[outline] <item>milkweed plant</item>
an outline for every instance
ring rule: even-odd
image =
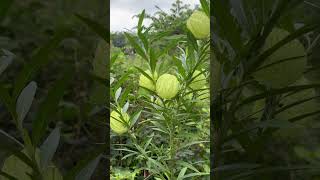
[[[209,5],[206,1],[201,1],[202,7],[195,10],[183,25],[183,34],[173,34],[169,32],[156,32],[151,27],[146,27],[142,24],[145,17],[145,10],[140,14],[136,32],[126,32],[126,37],[131,46],[136,52],[135,56],[139,56],[143,61],[142,65],[130,64],[124,72],[117,71],[117,55],[111,55],[111,95],[111,110],[110,117],[111,139],[111,170],[113,179],[126,179],[147,178],[160,180],[169,179],[209,179],[210,169],[209,157],[210,151],[209,147],[210,111],[209,104],[210,100],[209,81],[209,60],[210,56],[209,36],[210,32]],[[162,42],[167,42],[165,46]]]

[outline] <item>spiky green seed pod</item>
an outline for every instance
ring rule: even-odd
[[[258,69],[264,67],[264,68],[257,71],[253,73],[253,77],[260,82],[260,83],[272,88],[279,88],[284,87],[293,83],[300,78],[303,74],[305,70],[307,65],[306,52],[304,46],[298,41],[300,40],[295,39],[280,48],[268,57],[264,62]],[[289,35],[290,33],[284,30],[275,27],[266,40],[265,44],[263,47],[263,52],[267,50]]]
[[[166,99],[170,99],[176,96],[180,88],[180,84],[178,80],[174,75],[168,74],[162,74],[157,81],[156,86],[156,91],[158,95],[162,98]]]
[[[142,74],[141,73],[139,80],[139,84],[140,86],[148,89],[152,91],[155,91],[155,83],[148,78]],[[153,76],[152,73],[148,70],[146,70],[145,73],[147,74],[155,81],[157,80],[158,76],[157,72],[153,73],[155,74]]]
[[[203,39],[208,37],[210,33],[210,20],[209,18],[204,12],[200,11],[195,11],[189,18],[187,21],[187,27],[197,39]]]
[[[121,115],[116,111],[112,111],[110,116],[110,126],[112,130],[116,133],[120,135],[128,131],[128,128],[125,123],[129,123],[130,118],[128,114],[126,113],[122,113],[122,117],[124,118],[121,118]]]

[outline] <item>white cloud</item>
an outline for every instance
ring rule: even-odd
[[[146,11],[146,13],[153,14],[157,10],[155,7],[156,5],[160,7],[162,10],[166,11],[170,9],[171,5],[176,0],[111,0],[110,3],[110,27],[111,31],[124,31],[127,29],[131,29],[135,26],[136,26],[138,19],[136,18],[132,18],[134,15],[139,14],[144,8]],[[196,4],[199,4],[199,0],[184,0],[182,1],[186,4],[190,4],[192,9]],[[151,22],[146,21],[145,24],[149,24]]]

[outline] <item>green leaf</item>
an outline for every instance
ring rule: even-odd
[[[101,156],[98,156],[97,158],[93,160],[85,167],[79,172],[75,178],[75,180],[90,180],[92,175],[100,160]]]
[[[121,77],[118,81],[117,79],[117,83],[115,85],[114,84],[112,88],[115,89],[117,89],[122,86],[122,84],[126,82],[126,81],[129,77],[130,73],[131,74],[133,73],[129,71],[127,72],[121,76]]]
[[[22,71],[18,74],[14,84],[13,98],[15,101],[21,91],[30,80],[37,72],[41,67],[48,64],[52,59],[49,58],[49,56],[53,51],[54,49],[58,47],[60,43],[70,32],[70,31],[64,28],[61,28],[57,33],[45,46],[41,48],[31,57],[31,61],[26,64]]]
[[[200,3],[203,10],[206,14],[206,15],[210,17],[210,8],[208,3],[207,0],[200,0]]]
[[[183,177],[185,174],[188,168],[187,167],[183,167],[185,168],[182,168],[177,178],[177,180],[183,180],[184,178]]]
[[[269,96],[278,95],[286,93],[295,91],[299,91],[313,88],[320,87],[320,84],[312,84],[308,85],[305,85],[291,86],[283,88],[270,90],[253,96],[249,97],[245,99],[237,105],[238,106],[234,109],[239,109],[240,107],[244,105],[258,100],[263,99]]]
[[[189,162],[180,161],[176,163],[179,164],[182,166],[184,166],[190,169],[191,170],[195,171],[196,172],[201,172],[193,166],[194,165],[187,163]]]
[[[87,157],[79,161],[75,167],[70,171],[67,174],[64,178],[64,180],[76,180],[74,179],[81,180],[88,180],[86,179],[81,179],[81,177],[80,176],[90,179],[91,174],[92,176],[93,171],[96,167],[101,157],[101,155],[105,150],[106,152],[107,145],[104,145],[100,147],[97,147],[95,151],[90,153]]]
[[[2,49],[2,50],[4,54],[1,58],[0,56],[0,76],[12,62],[14,57],[15,57],[15,55],[9,51]]]
[[[217,0],[212,2],[212,7],[213,7],[212,11],[217,21],[217,25],[221,30],[220,34],[221,32],[223,35],[229,42],[235,51],[241,51],[242,47],[241,41],[242,42],[240,30],[239,26],[236,21],[234,16],[232,16],[229,1],[221,0]]]
[[[227,141],[231,140],[234,138],[246,133],[250,133],[250,132],[259,128],[287,128],[287,129],[291,128],[295,128],[299,126],[300,125],[292,123],[288,120],[276,119],[270,119],[272,120],[263,121],[256,123],[253,124],[243,128],[238,132],[236,132],[228,136],[223,140],[224,142]]]
[[[10,145],[8,144],[12,144],[14,146],[20,146],[22,149],[24,146],[24,145],[20,143],[17,139],[8,134],[4,131],[0,129],[0,138],[1,142]]]
[[[14,146],[4,143],[0,143],[0,149],[3,151],[8,152],[14,156],[18,159],[20,160],[28,166],[32,168],[35,172],[39,172],[37,170],[37,167],[32,161],[25,153],[21,151],[22,148],[18,146]]]
[[[141,33],[142,29],[142,25],[145,14],[145,10],[143,10],[139,17],[138,26],[138,33]]]
[[[101,41],[100,43],[99,41],[95,54],[95,56],[92,63],[93,67],[93,73],[98,77],[105,79],[107,79],[109,74],[108,71],[108,67],[109,51],[108,53],[109,46],[107,42]]]
[[[120,87],[116,90],[115,95],[115,101],[118,102],[118,100],[121,94],[122,90],[122,88]]]
[[[25,118],[31,107],[32,103],[33,102],[37,87],[37,84],[33,81],[32,81],[25,87],[19,96],[16,104],[17,122],[20,127],[22,127],[23,121]]]
[[[146,55],[144,50],[138,43],[135,38],[128,33],[125,33],[126,36],[128,40],[131,45],[132,46],[133,46],[137,53],[148,62],[149,61]]]
[[[242,170],[242,171],[246,169],[254,169],[259,167],[262,165],[250,163],[237,163],[235,164],[229,164],[220,166],[213,169],[213,172],[222,171],[227,171],[238,170]]]
[[[0,101],[7,109],[10,113],[14,120],[16,117],[16,113],[14,105],[15,104],[12,99],[8,91],[5,87],[1,86],[0,87]]]
[[[0,178],[1,176],[6,178],[10,180],[20,180],[2,171],[0,171]]]
[[[102,25],[95,21],[93,21],[93,20],[86,17],[82,16],[78,14],[76,14],[76,18],[77,17],[83,22],[93,31],[103,39],[107,42],[109,43],[110,39],[109,34],[109,30]]]
[[[151,72],[154,72],[155,71],[158,58],[156,56],[155,52],[151,47],[149,56],[150,58],[150,66]]]
[[[32,126],[33,130],[32,132],[33,144],[38,145],[42,137],[45,133],[49,122],[49,117],[52,117],[56,112],[56,108],[57,110],[60,101],[65,93],[65,91],[69,84],[72,80],[75,72],[73,68],[69,67],[67,67],[62,78],[56,80],[52,86],[53,88],[49,90],[48,94],[44,101],[42,102],[34,120]]]
[[[201,173],[191,173],[186,175],[182,177],[182,179],[186,179],[191,177],[204,176],[208,176],[211,174],[209,173],[199,172]]]
[[[154,81],[152,77],[143,70],[140,68],[136,66],[134,67],[142,74],[146,77],[151,81],[153,82]]]
[[[130,127],[133,127],[135,125],[141,114],[142,110],[141,110],[139,111],[138,111],[134,114],[130,120]]]
[[[41,144],[40,151],[40,164],[43,169],[46,169],[50,163],[56,151],[59,144],[60,138],[60,128],[55,128],[48,137],[42,145]]]

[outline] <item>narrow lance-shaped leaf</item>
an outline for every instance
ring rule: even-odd
[[[207,0],[200,0],[200,3],[203,10],[206,14],[208,16],[210,16],[210,8],[208,3]]]
[[[147,56],[146,55],[144,50],[138,43],[134,37],[127,33],[125,33],[126,36],[130,43],[134,48],[138,54],[148,62],[149,61]]]
[[[14,120],[16,117],[16,113],[14,105],[15,104],[12,99],[8,91],[5,87],[1,86],[0,87],[0,103],[5,106],[10,113]]]
[[[122,90],[122,88],[120,87],[116,90],[115,97],[115,101],[118,102],[118,100],[121,94]]]
[[[139,111],[137,111],[133,116],[131,120],[130,118],[130,127],[133,127],[135,125],[141,114],[142,110]]]
[[[179,173],[177,180],[183,180],[183,176],[184,176],[188,168],[186,167],[184,167],[184,169],[183,167]]]
[[[95,21],[93,21],[93,20],[86,17],[82,16],[78,14],[76,14],[76,18],[77,17],[82,21],[92,30],[97,34],[103,39],[107,42],[111,41],[110,40],[109,34],[109,30],[102,25]]]
[[[4,54],[1,58],[0,56],[0,76],[12,62],[14,57],[15,57],[15,55],[9,51],[2,49],[2,50]]]
[[[36,93],[37,85],[34,81],[32,81],[25,87],[19,96],[17,102],[16,106],[17,120],[19,122],[17,122],[20,127],[22,127],[23,120],[24,120],[26,116],[29,111],[31,106],[34,99],[35,93]]]
[[[138,26],[138,33],[141,33],[142,29],[142,25],[144,18],[145,14],[145,10],[143,10],[139,17]]]
[[[55,128],[50,134],[43,144],[41,145],[40,150],[40,164],[43,169],[46,169],[50,163],[56,151],[59,144],[60,138],[60,128]]]
[[[97,167],[98,163],[99,162],[101,158],[101,154],[105,151],[108,145],[104,145],[100,147],[97,147],[95,151],[91,153],[85,158],[79,161],[75,167],[70,171],[68,172],[64,178],[64,180],[76,180],[74,179],[81,180],[89,180],[92,174],[93,174],[93,170]],[[89,178],[87,179],[81,179],[80,175],[81,176],[83,176],[83,178]]]
[[[242,47],[241,41],[242,42],[240,30],[238,23],[235,21],[235,17],[231,14],[229,1],[219,0],[217,0],[212,2],[212,7],[213,7],[212,11],[216,17],[217,21],[217,25],[221,28],[223,36],[228,40],[235,51],[241,51]]]
[[[43,135],[45,134],[48,123],[50,119],[48,118],[54,115],[61,99],[65,93],[65,90],[68,86],[74,75],[74,69],[70,67],[67,67],[67,69],[62,78],[57,80],[54,84],[52,89],[50,89],[46,98],[41,104],[35,119],[32,124],[33,130],[32,132],[33,144],[38,145]]]
[[[19,146],[18,147],[20,146],[21,149],[22,147],[23,149],[24,145],[20,143],[17,139],[13,137],[4,131],[0,129],[0,139],[2,143],[11,144],[15,146]],[[5,138],[2,138],[3,137]]]
[[[101,158],[101,155],[99,156],[95,159],[91,161],[88,165],[79,172],[75,178],[75,180],[90,180],[93,173],[99,162]]]
[[[299,91],[313,88],[320,87],[320,84],[312,84],[308,85],[305,85],[291,86],[279,89],[276,89],[268,91],[252,96],[245,99],[241,102],[239,103],[235,109],[239,109],[242,106],[249,103],[256,101],[260,99],[262,99],[266,97],[274,95],[278,95],[286,93],[295,91]]]
[[[6,173],[2,171],[0,171],[0,178],[1,176],[6,178],[10,180],[18,180],[18,179],[9,174]]]

